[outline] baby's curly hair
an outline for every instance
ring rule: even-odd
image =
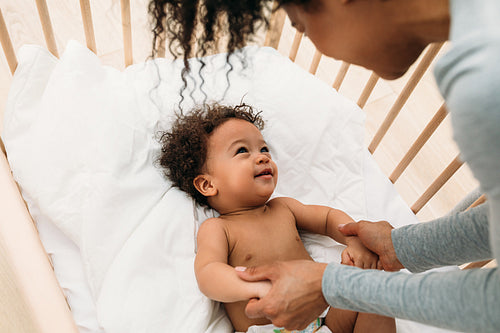
[[[214,130],[228,120],[233,118],[245,120],[253,124],[261,131],[264,126],[264,122],[260,114],[262,112],[257,112],[250,106],[243,103],[236,106],[227,106],[214,103],[212,104],[203,104],[196,107],[186,114],[180,114],[174,122],[170,130],[159,132],[159,141],[161,145],[161,153],[156,162],[163,170],[164,175],[177,187],[187,193],[199,204],[203,206],[209,206],[207,198],[197,191],[193,183],[195,177],[201,174],[207,158],[207,145],[209,137]]]

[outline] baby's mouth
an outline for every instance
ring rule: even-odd
[[[268,178],[272,178],[273,175],[272,170],[273,169],[264,169],[264,170],[260,172],[260,173],[255,176],[255,178],[259,177]]]

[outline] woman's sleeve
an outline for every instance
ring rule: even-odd
[[[322,288],[325,299],[331,306],[363,312],[375,313],[388,316],[411,320],[439,327],[463,331],[486,332],[500,332],[500,273],[497,268],[444,272],[434,272],[423,274],[410,274],[403,272],[389,272],[373,270],[364,270],[354,267],[337,264],[328,264],[323,277]]]
[[[445,216],[430,222],[414,224],[394,229],[391,234],[394,247],[399,260],[410,272],[421,272],[433,268],[448,265],[456,265],[479,260],[491,259],[493,255],[491,249],[489,239],[488,213],[489,202],[468,211]]]

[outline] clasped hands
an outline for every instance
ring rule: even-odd
[[[272,264],[249,268],[237,267],[236,270],[240,278],[249,282],[256,281],[269,280],[273,286],[266,296],[260,299],[251,299],[246,306],[246,315],[251,318],[260,318],[265,317],[271,320],[275,326],[290,329],[303,329],[325,311],[328,306],[322,292],[322,280],[327,264],[304,260],[277,262]],[[397,258],[392,242],[391,235],[392,226],[386,221],[377,222],[361,221],[339,226],[339,230],[346,236],[356,236],[347,242],[348,247],[342,254],[342,264],[354,265],[364,268],[376,268],[388,271],[395,271],[404,268]],[[361,246],[369,249],[374,257],[378,256],[378,260],[365,256],[366,260],[355,258],[357,251]]]

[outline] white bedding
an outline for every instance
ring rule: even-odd
[[[67,297],[81,332],[230,332],[231,327],[220,306],[204,297],[198,290],[194,276],[195,235],[197,227],[212,212],[199,209],[179,190],[172,188],[152,164],[159,149],[153,133],[169,125],[178,99],[181,66],[161,59],[131,66],[122,72],[102,65],[94,54],[75,42],[70,42],[60,60],[55,59],[43,48],[25,45],[18,53],[19,66],[14,76],[5,114],[3,136],[13,173],[39,229],[44,245],[53,258],[56,274]],[[386,219],[396,226],[417,222],[415,218],[363,147],[364,115],[357,106],[271,49],[251,47],[246,49],[249,67],[242,71],[238,64],[231,74],[231,85],[224,99],[226,103],[236,104],[242,100],[262,110],[267,124],[263,133],[280,170],[280,174],[276,195],[292,196],[306,203],[324,204],[343,209],[356,219]],[[221,100],[226,87],[225,54],[207,58],[205,90],[211,100]],[[306,245],[317,260],[338,262],[341,246],[322,236],[304,235]],[[415,323],[398,320],[398,332],[446,332]],[[188,96],[183,105],[187,110],[193,102]],[[194,93],[195,101],[203,100],[203,94]],[[192,71],[198,72],[196,62]]]

